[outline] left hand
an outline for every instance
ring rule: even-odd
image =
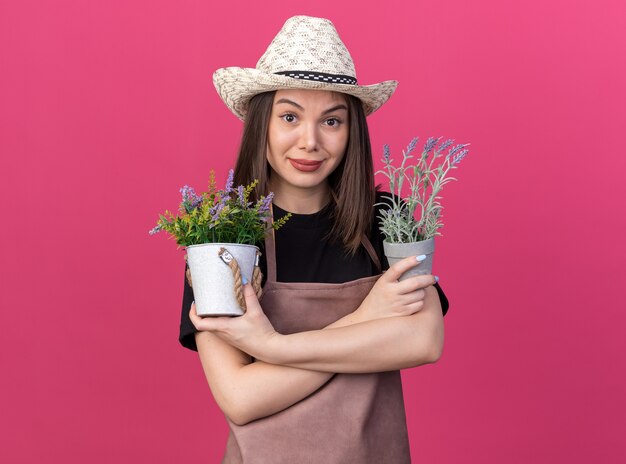
[[[242,316],[226,316],[201,318],[196,313],[195,303],[192,303],[189,314],[191,320],[197,331],[210,331],[225,341],[241,350],[258,359],[264,359],[271,342],[275,340],[280,335],[274,328],[264,312],[251,285],[247,283],[243,287],[247,310]]]

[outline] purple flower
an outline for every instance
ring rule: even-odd
[[[429,138],[425,144],[424,147],[424,152],[429,153],[434,147],[442,137],[440,137],[436,139],[433,137],[429,137]]]
[[[416,137],[412,139],[407,148],[407,150],[405,154],[406,155],[410,154],[414,149],[418,141],[418,138],[420,137]]]
[[[468,152],[468,150],[466,149],[464,149],[456,155],[453,159],[451,163],[451,165],[454,165],[458,163],[465,157]]]
[[[259,205],[258,210],[259,214],[261,214],[265,213],[269,210],[274,194],[273,192],[270,192],[267,196],[261,199],[257,202],[257,205]]]
[[[390,154],[389,144],[384,144],[383,148],[384,154],[384,160],[386,163],[389,162]]]
[[[226,194],[230,194],[232,192],[233,188],[234,175],[234,171],[232,168],[230,171],[229,169],[229,174],[226,182],[225,191]]]
[[[456,154],[460,150],[470,144],[458,144],[450,150],[448,154],[446,155],[446,159],[448,159],[452,156]],[[451,164],[455,164],[459,162],[467,153],[468,149],[465,149],[453,158],[453,160]]]
[[[220,213],[223,209],[225,205],[225,198],[221,198],[223,199],[213,207],[209,209],[209,213],[212,215],[211,220],[216,222],[219,218]]]
[[[448,139],[439,147],[439,151],[442,151],[452,144],[454,141],[454,139]]]
[[[241,185],[237,187],[237,192],[239,203],[242,205],[240,206],[247,207],[244,196],[245,194],[245,190],[243,185]]]
[[[179,190],[182,194],[182,205],[188,213],[194,209],[199,206],[202,201],[202,196],[198,196],[195,192],[193,188],[186,185]]]
[[[194,189],[188,185],[184,185],[180,190],[181,194],[182,192],[182,197],[183,201],[188,201],[191,203],[193,199],[197,196]]]
[[[459,144],[454,147],[450,149],[446,157],[447,158],[449,158],[456,153],[462,148],[465,146],[463,144]]]

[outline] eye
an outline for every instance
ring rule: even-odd
[[[327,124],[329,122],[333,122],[333,124],[329,124],[331,128],[332,127],[340,127],[338,126],[342,124],[342,121],[338,119],[333,117],[326,120]]]
[[[294,121],[296,117],[293,113],[286,113],[284,114],[279,117],[285,121],[285,122],[289,122],[289,123]],[[285,119],[287,118],[292,118],[290,119]]]

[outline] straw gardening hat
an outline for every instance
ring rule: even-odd
[[[338,34],[332,22],[327,19],[300,15],[289,18],[275,37],[257,63],[255,68],[227,67],[216,70],[213,75],[213,82],[218,93],[228,108],[241,120],[245,120],[250,99],[255,95],[263,92],[290,88],[330,90],[352,95],[361,99],[366,116],[373,113],[388,100],[395,90],[398,84],[394,79],[371,85],[358,85],[353,61],[350,54]]]

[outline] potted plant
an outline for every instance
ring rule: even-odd
[[[260,251],[258,245],[272,229],[278,229],[289,219],[290,213],[274,222],[269,221],[271,212],[270,207],[273,197],[273,191],[254,202],[248,202],[250,194],[258,183],[257,179],[247,186],[233,187],[234,170],[230,169],[225,189],[216,190],[214,171],[211,171],[208,191],[198,195],[187,185],[180,189],[182,199],[177,216],[166,210],[149,234],[153,235],[161,231],[166,231],[176,240],[178,247],[185,247],[188,266],[187,278],[193,289],[197,315],[202,316],[236,316],[244,314],[246,308],[242,286],[245,279],[252,284],[259,297],[262,277],[259,267]]]
[[[430,137],[425,144],[421,155],[414,163],[408,162],[417,145],[418,137],[414,137],[404,152],[400,167],[393,166],[388,145],[384,145],[383,163],[385,167],[375,173],[383,173],[389,180],[390,195],[382,195],[390,200],[390,204],[378,203],[389,207],[380,211],[380,229],[384,236],[383,248],[390,265],[411,255],[425,255],[426,259],[402,275],[399,280],[403,280],[414,275],[432,274],[432,259],[435,248],[435,235],[442,235],[437,230],[443,226],[439,192],[447,182],[458,179],[448,176],[449,171],[456,168],[458,164],[468,153],[467,144],[459,144],[450,148],[442,162],[435,164],[435,160],[441,160],[442,152],[453,144],[454,140],[450,138],[437,147],[440,138]]]

